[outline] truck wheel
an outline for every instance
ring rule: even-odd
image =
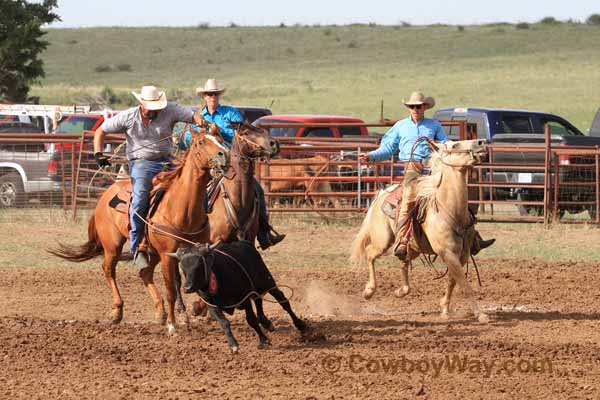
[[[20,175],[16,173],[10,173],[0,177],[0,208],[10,208],[23,207],[25,204],[25,194],[22,181]]]

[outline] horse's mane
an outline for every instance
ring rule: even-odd
[[[187,159],[188,154],[190,150],[189,149],[181,156],[172,161],[172,164],[175,165],[175,168],[171,170],[163,172],[160,176],[159,180],[161,187],[167,190],[171,187],[174,181],[180,176]]]
[[[423,176],[419,178],[417,182],[418,194],[418,201],[423,201],[428,204],[435,199],[435,196],[438,190],[444,165],[441,161],[441,152],[432,151],[430,158],[430,164],[431,174],[428,176]]]
[[[163,172],[160,176],[159,182],[160,180],[161,187],[167,190],[171,187],[174,181],[180,176],[188,158],[191,149],[195,140],[200,140],[193,136],[192,135],[192,140],[187,150],[180,156],[174,159],[172,163],[175,167],[174,169],[167,171]],[[220,130],[216,124],[211,124],[209,131],[204,130],[206,134],[214,135],[220,135]],[[190,129],[192,129],[190,125]]]

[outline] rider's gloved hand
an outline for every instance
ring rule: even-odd
[[[104,168],[112,165],[109,161],[109,157],[105,155],[104,156],[102,152],[96,152],[94,155],[95,160],[97,164],[100,168]]]

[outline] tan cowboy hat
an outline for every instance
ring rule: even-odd
[[[224,86],[221,86],[220,82],[213,78],[211,78],[206,81],[204,87],[200,87],[196,88],[196,93],[201,96],[205,94],[206,93],[222,93],[226,90]]]
[[[403,100],[403,104],[407,107],[411,105],[425,105],[425,109],[432,109],[435,105],[435,99],[432,97],[426,97],[422,92],[417,91],[413,92],[408,100]]]
[[[148,110],[160,110],[164,109],[167,105],[167,101],[165,93],[154,86],[143,86],[140,93],[132,92],[132,93],[141,104]]]

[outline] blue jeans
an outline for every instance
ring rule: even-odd
[[[155,160],[138,160],[129,161],[130,174],[132,187],[132,196],[130,216],[130,222],[131,226],[130,235],[130,252],[135,255],[139,244],[143,237],[145,232],[145,223],[137,214],[145,219],[147,215],[149,206],[150,194],[152,187],[152,180],[154,176],[165,169],[165,165],[169,160],[165,159]]]
[[[264,191],[258,181],[254,177],[254,182],[255,188],[258,194],[258,199],[259,209],[260,215],[264,216],[268,221],[268,217],[266,203]]]

